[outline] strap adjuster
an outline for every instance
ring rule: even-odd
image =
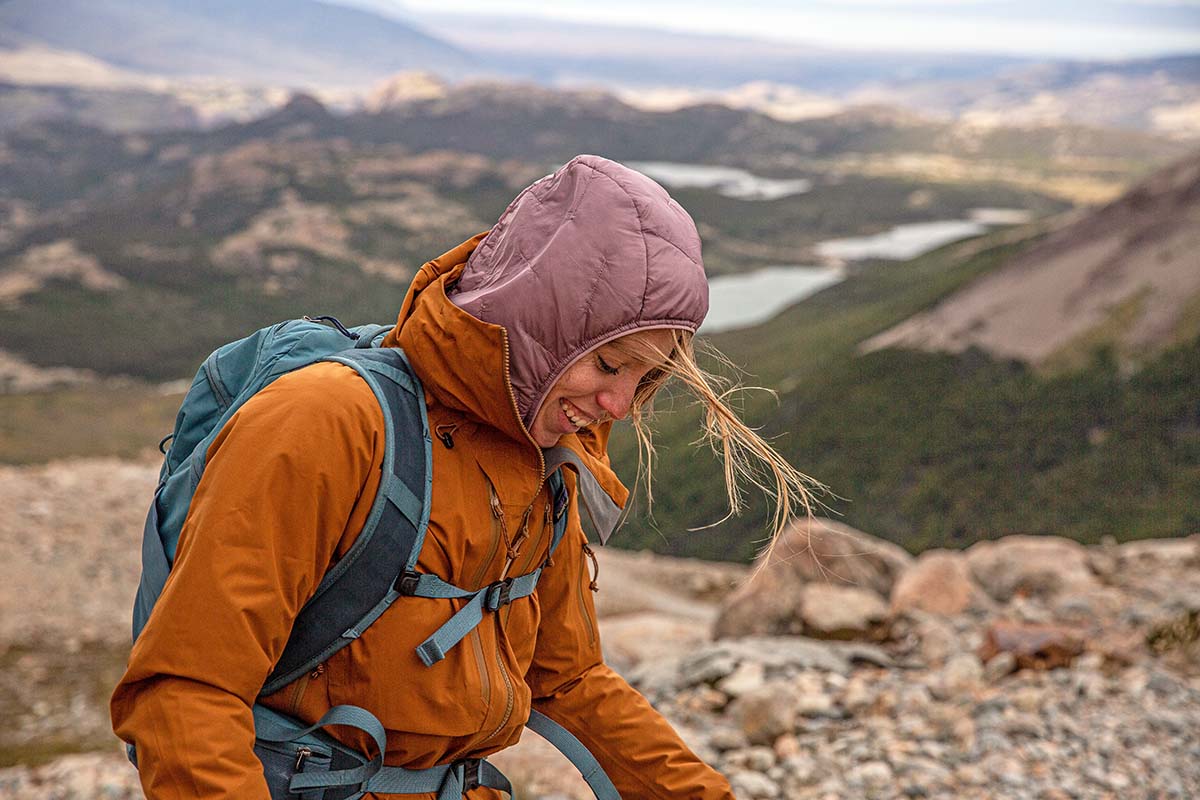
[[[479,787],[482,784],[480,780],[482,759],[474,758],[467,758],[454,763],[456,767],[462,766],[463,772],[463,781],[462,790],[463,794]]]
[[[397,579],[394,585],[397,591],[404,596],[411,596],[415,595],[421,575],[413,571],[404,571]]]
[[[489,585],[485,591],[484,604],[487,609],[495,611],[511,602],[511,593],[514,578],[508,578]]]

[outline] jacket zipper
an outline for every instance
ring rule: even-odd
[[[512,681],[504,664],[501,649],[501,628],[499,616],[495,616],[496,633],[496,648],[495,652],[498,669],[506,688],[506,703],[504,715],[496,727],[480,741],[486,741],[498,735],[507,725],[512,713],[515,699]]]
[[[472,590],[480,588],[488,568],[494,559],[502,541],[506,536],[505,516],[502,505],[491,480],[484,471],[484,476],[488,485],[489,503],[493,519],[492,530],[492,538],[487,555],[482,561],[468,586]]]
[[[493,484],[485,471],[484,476],[488,485],[489,505],[492,516],[492,541],[487,555],[477,570],[468,586],[472,589],[479,588],[505,534],[504,512]],[[475,627],[469,634],[477,655],[477,660],[482,682],[481,693],[486,702],[490,703],[491,693],[491,680],[487,660],[483,652],[483,645],[479,628]]]
[[[500,733],[508,723],[512,713],[515,699],[512,681],[504,664],[501,649],[501,638],[502,632],[499,615],[496,615],[496,662],[501,676],[506,686],[506,709],[500,723],[480,741],[487,741]],[[510,350],[506,334],[502,339],[505,382],[512,408],[517,412],[518,408],[514,390],[507,376],[510,375]],[[539,463],[539,479],[544,481],[546,469],[544,456],[518,413],[517,418],[528,440],[535,448]],[[494,497],[495,493],[489,477],[489,486]],[[527,508],[523,522],[527,522],[529,511]],[[498,503],[492,507],[494,513]],[[510,564],[505,566],[505,573]]]
[[[584,591],[584,585],[582,579],[577,585],[577,593],[581,611],[587,628],[589,645],[595,645],[595,626],[588,608]],[[583,573],[588,576],[592,575],[588,561],[591,560],[592,565],[596,565],[596,577],[598,577],[598,566],[594,553],[586,542],[583,545],[581,556]],[[587,587],[594,592],[598,590],[596,578],[592,576]]]

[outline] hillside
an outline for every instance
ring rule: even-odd
[[[736,166],[764,178],[808,181],[810,191],[762,200],[729,197],[702,187],[674,190],[700,224],[710,275],[727,274],[782,264],[814,263],[816,245],[827,238],[873,233],[906,223],[965,218],[975,207],[1013,207],[1041,216],[1118,192],[1127,181],[1182,149],[1177,143],[1138,134],[1066,128],[1058,131],[997,130],[982,139],[954,126],[873,109],[791,124],[750,112],[711,106],[666,113],[642,112],[601,93],[564,92],[470,83],[417,98],[410,93],[380,94],[377,111],[338,116],[311,96],[299,95],[270,117],[207,131],[116,134],[64,123],[10,131],[0,141],[0,289],[7,312],[0,317],[0,346],[46,367],[62,365],[161,379],[184,376],[212,348],[231,335],[301,313],[334,313],[348,320],[390,319],[415,266],[488,226],[520,188],[578,152],[600,152],[619,159]],[[37,331],[64,323],[94,332],[84,341],[47,343]],[[126,346],[130,336],[143,342],[137,351]]]
[[[1200,336],[1166,325],[1133,372],[1112,348],[1080,342],[1078,358],[1049,376],[1022,361],[992,356],[977,346],[952,355],[891,348],[861,353],[857,345],[1018,261],[1024,263],[1059,235],[1033,229],[1022,243],[1011,232],[956,245],[906,263],[863,268],[849,280],[808,299],[760,327],[714,336],[714,343],[752,375],[747,381],[778,390],[777,400],[758,392],[744,397],[747,413],[794,463],[832,488],[824,502],[852,525],[866,526],[915,553],[931,547],[958,547],[1012,533],[1059,534],[1086,542],[1189,535],[1200,530]],[[669,553],[718,558],[749,558],[763,529],[763,519],[753,514],[726,522],[718,529],[668,537],[660,533],[707,525],[725,516],[717,467],[694,455],[695,416],[683,414],[662,420],[659,473],[674,476],[655,490],[655,525],[638,525],[627,534],[631,544]],[[1122,209],[1173,202],[1175,187],[1167,170],[1095,217],[1098,228]],[[1142,228],[1135,245],[1151,253],[1177,235],[1169,217],[1161,225]],[[630,440],[624,438],[618,463],[629,475],[635,462]],[[1193,251],[1182,253],[1187,279],[1196,279]],[[1075,238],[1075,248],[1088,249],[1090,240]]]
[[[1200,158],[1199,154],[1168,166],[1114,202],[1054,232],[978,280],[940,301],[937,305],[864,342],[864,351],[890,347],[909,347],[957,352],[976,346],[996,356],[1059,369],[1081,366],[1097,347],[1110,347],[1122,363],[1139,363],[1168,346],[1200,335]]]

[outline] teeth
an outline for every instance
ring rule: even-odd
[[[560,407],[571,423],[578,428],[581,428],[591,424],[592,420],[585,419],[578,416],[574,413],[577,409],[564,399],[560,399]]]

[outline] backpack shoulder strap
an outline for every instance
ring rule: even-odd
[[[385,420],[385,453],[381,481],[368,519],[350,551],[330,569],[296,619],[287,645],[261,692],[268,695],[291,682],[361,635],[401,594],[395,585],[397,577],[414,568],[428,527],[432,476],[432,453],[423,388],[400,348],[365,348],[345,351],[326,359],[354,368],[370,387],[380,403]]]

